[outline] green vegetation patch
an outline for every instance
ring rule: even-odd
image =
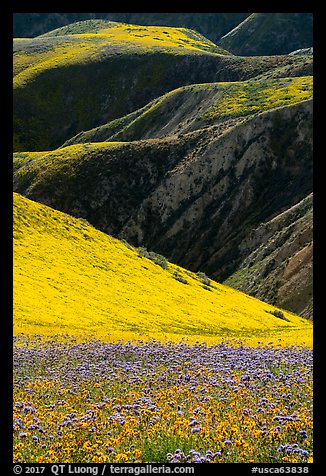
[[[210,121],[221,118],[226,118],[238,116],[244,116],[259,112],[297,103],[298,102],[311,99],[313,95],[313,80],[312,76],[304,76],[302,77],[271,79],[255,81],[256,80],[230,83],[219,83],[220,96],[212,108],[204,114],[202,118],[207,121]]]
[[[147,250],[146,247],[139,247],[137,249],[139,256],[141,256],[151,260],[152,261],[156,264],[160,266],[161,268],[166,269],[168,268],[168,263],[165,257],[164,256],[159,254],[152,251]]]

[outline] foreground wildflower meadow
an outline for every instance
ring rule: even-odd
[[[312,462],[312,350],[304,347],[236,346],[225,343],[209,346],[205,343],[194,344],[151,341],[104,343],[98,340],[80,342],[71,337],[63,338],[19,335],[14,339],[14,462],[170,462],[175,463],[230,462]]]
[[[14,462],[117,462],[199,463],[204,462],[312,462],[312,322],[210,280],[202,273],[195,274],[166,261],[162,256],[134,248],[96,230],[86,222],[14,194],[14,209]]]

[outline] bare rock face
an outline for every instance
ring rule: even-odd
[[[249,117],[224,130],[215,126],[184,134],[182,138],[154,139],[118,144],[114,149],[102,148],[98,153],[86,144],[84,157],[79,150],[74,163],[74,174],[68,174],[58,158],[58,167],[52,167],[56,157],[35,158],[18,167],[15,177],[15,190],[60,210],[85,218],[97,228],[124,239],[136,246],[144,246],[191,270],[202,271],[219,281],[223,281],[260,298],[311,318],[312,302],[311,288],[312,284],[311,262],[312,242],[312,100]]]

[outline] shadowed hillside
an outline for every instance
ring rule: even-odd
[[[248,293],[312,319],[313,314],[313,199],[312,193],[298,203],[253,230],[248,237],[241,243],[240,248],[246,251],[246,257],[233,275],[226,280],[227,284],[237,289],[241,289]]]
[[[225,280],[235,273],[253,250],[242,245],[256,228],[302,201],[312,190],[312,101],[304,102],[250,116],[224,129],[219,124],[176,137],[128,142],[111,142],[77,144],[50,152],[16,153],[14,181],[15,190],[29,197],[76,216],[84,217],[99,229],[126,239],[137,246],[141,245],[167,256],[171,260],[196,271],[201,270],[219,280]],[[274,277],[275,285],[271,302],[280,299],[278,292],[281,284]],[[312,296],[306,295],[304,309],[308,306]],[[299,243],[292,250],[293,255],[301,249]],[[276,271],[272,265],[265,273],[265,279],[269,272]],[[271,293],[261,293],[261,297],[271,298]],[[260,239],[265,243],[265,237],[261,234]]]
[[[249,13],[141,13],[15,13],[14,18],[13,27],[14,37],[31,37],[38,36],[60,27],[80,21],[93,21],[97,19],[106,20],[110,20],[140,25],[158,25],[165,26],[184,27],[196,30],[214,42],[233,28],[249,15]]]

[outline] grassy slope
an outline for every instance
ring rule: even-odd
[[[174,90],[153,101],[140,110],[104,125],[79,134],[67,141],[64,145],[89,142],[96,142],[108,140],[135,140],[160,137],[192,131],[215,123],[225,119],[232,119],[292,104],[312,98],[313,88],[313,76],[301,76],[303,77],[254,80],[239,82],[218,83],[191,85]]]
[[[188,84],[210,82],[243,80],[282,66],[301,64],[302,58],[294,56],[241,58],[226,54],[211,42],[192,30],[164,27],[144,27],[109,22],[110,27],[92,33],[72,34],[61,36],[50,36],[31,39],[15,39],[14,47],[14,150],[48,150],[59,146],[75,134],[128,114],[168,91]]]
[[[194,64],[201,63],[200,56],[218,58],[224,51],[205,38],[193,31],[181,28],[155,27],[145,27],[108,22],[104,22],[107,27],[94,33],[89,33],[14,40],[14,150],[28,150],[46,149],[61,145],[66,134],[70,135],[84,128],[88,128],[108,117],[117,117],[137,107],[142,96],[146,98],[143,102],[155,96],[155,91],[162,93],[162,88],[169,88],[163,84],[168,81],[173,69],[186,62],[189,70],[193,65],[189,63],[188,57],[194,60]],[[184,81],[182,71],[171,82]],[[135,92],[130,91],[129,78],[133,78]]]
[[[261,341],[274,340],[283,344],[303,343],[311,346],[312,328],[310,323],[292,314],[285,312],[288,322],[265,312],[274,308],[242,293],[211,281],[210,291],[203,288],[203,284],[197,276],[170,263],[166,271],[121,242],[96,230],[85,222],[14,194],[14,331],[39,334],[65,333],[79,335],[92,334],[103,339],[149,337],[179,340],[183,337],[217,342],[224,338],[240,338],[253,344]],[[173,275],[176,271],[188,284],[177,281]]]
[[[96,219],[104,218],[110,233],[117,233],[121,228],[121,224],[127,221],[136,211],[140,204],[148,195],[167,172],[173,168],[188,151],[195,146],[196,138],[188,138],[182,139],[172,139],[141,141],[128,143],[120,142],[111,142],[83,144],[78,144],[48,152],[26,152],[14,154],[14,189],[33,199],[62,210],[61,206],[56,200],[61,196],[74,197],[74,205],[68,211],[75,216],[86,217],[85,210],[89,221],[95,224]],[[105,218],[109,211],[111,215],[108,223]],[[87,190],[85,194],[85,184]]]
[[[313,40],[313,30],[312,25],[313,17],[312,13],[253,13],[235,28],[219,40],[220,45],[238,55],[277,55],[290,53],[291,51],[312,46]]]

